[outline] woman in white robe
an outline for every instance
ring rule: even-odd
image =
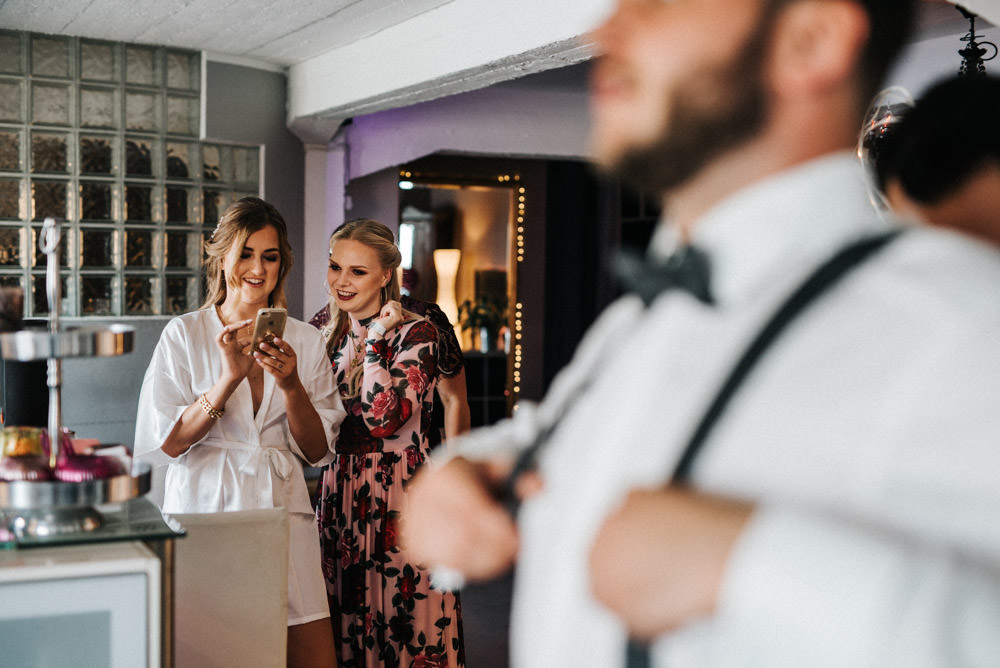
[[[319,332],[299,320],[288,318],[284,335],[250,355],[250,327],[258,308],[285,305],[283,285],[292,261],[285,223],[276,209],[257,197],[242,198],[227,209],[206,248],[209,295],[202,309],[171,319],[163,331],[143,380],[136,423],[135,456],[154,465],[167,465],[163,509],[167,513],[213,512],[285,506],[290,518],[288,665],[332,667],[335,661],[316,525],[303,472],[303,461],[317,467],[329,463],[334,455],[333,444],[345,414]]]

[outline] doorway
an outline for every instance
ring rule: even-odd
[[[402,290],[417,300],[437,303],[453,324],[464,353],[469,406],[473,427],[488,425],[510,415],[514,399],[515,371],[520,374],[520,342],[512,330],[520,325],[519,316],[513,317],[511,306],[516,304],[517,225],[518,196],[524,192],[509,175],[499,175],[496,180],[436,176],[406,167],[401,172],[399,245],[402,253]]]

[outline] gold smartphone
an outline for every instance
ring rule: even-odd
[[[263,308],[258,311],[254,322],[252,338],[252,350],[264,353],[260,349],[260,342],[265,341],[272,344],[274,337],[283,337],[288,311],[284,308]]]

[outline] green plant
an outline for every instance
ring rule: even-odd
[[[459,324],[463,330],[485,328],[492,334],[499,332],[500,328],[507,323],[507,298],[500,299],[486,295],[477,297],[474,301],[466,299],[459,305],[458,314]]]

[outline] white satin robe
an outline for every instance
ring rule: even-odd
[[[138,404],[134,456],[155,466],[168,465],[162,510],[166,513],[204,513],[285,506],[290,515],[289,595],[289,624],[300,624],[330,615],[321,571],[318,535],[302,468],[305,457],[289,431],[283,394],[269,374],[264,374],[263,396],[258,412],[254,416],[249,383],[242,382],[226,403],[224,416],[215,422],[205,437],[180,456],[172,459],[159,448],[184,411],[213,386],[221,373],[221,355],[213,341],[223,325],[214,309],[204,309],[173,318],[164,329],[145,374]],[[331,462],[339,426],[345,415],[320,333],[310,325],[289,317],[284,337],[296,352],[299,376],[322,420],[329,441],[325,456],[309,465],[320,466]]]

